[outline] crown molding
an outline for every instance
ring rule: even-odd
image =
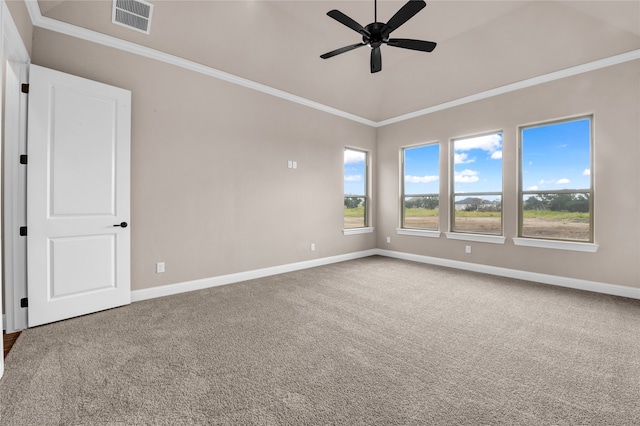
[[[33,25],[45,29],[106,46],[176,66],[270,95],[353,121],[376,128],[382,127],[458,106],[568,77],[627,62],[640,59],[640,49],[635,50],[535,77],[443,103],[419,110],[380,121],[375,121],[310,100],[306,98],[247,79],[192,61],[150,48],[80,27],[42,16],[37,0],[24,0]]]
[[[409,113],[381,121],[376,123],[376,127],[380,127],[396,123],[469,103],[530,87],[564,78],[631,61],[640,59],[640,49],[638,49],[591,62],[542,75],[475,94]]]

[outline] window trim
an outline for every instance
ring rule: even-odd
[[[440,175],[441,173],[440,160],[442,145],[439,140],[400,147],[400,223],[397,229],[397,234],[412,235],[422,235],[433,236],[432,233],[437,233],[439,238],[440,232],[440,203],[441,197],[439,187],[440,189]],[[405,224],[405,199],[407,195],[405,193],[405,153],[407,149],[413,149],[434,145],[438,146],[438,193],[424,194],[418,194],[410,195],[421,197],[436,196],[438,199],[438,224],[437,229],[414,228],[406,227]],[[409,231],[418,231],[416,232],[407,232]]]
[[[396,228],[396,233],[399,235],[406,235],[423,237],[438,238],[440,237],[441,233],[440,231],[422,229],[412,228]]]
[[[343,228],[343,235],[355,235],[360,234],[373,233],[375,228],[371,227],[367,226],[368,227],[348,228]]]
[[[517,139],[518,191],[517,210],[518,224],[517,237],[513,238],[515,245],[582,251],[596,251],[598,246],[595,242],[595,232],[594,221],[595,213],[594,164],[594,113],[588,113],[562,118],[542,121],[517,126]],[[589,164],[590,172],[589,181],[590,189],[583,189],[536,191],[528,191],[523,189],[523,133],[525,129],[579,121],[589,119]],[[548,193],[589,194],[589,240],[583,240],[556,238],[550,237],[542,238],[538,236],[527,236],[523,234],[524,220],[524,195],[544,194]],[[593,248],[586,248],[588,246]]]
[[[528,237],[525,238],[517,237],[512,239],[516,246],[522,246],[549,249],[554,249],[572,251],[587,252],[596,253],[600,245],[593,243],[552,239],[543,239]]]
[[[458,193],[455,192],[455,141],[496,134],[500,134],[502,138],[502,147],[504,147],[504,129],[453,137],[449,139],[449,162],[450,166],[449,181],[450,188],[449,195],[450,199],[449,206],[449,231],[445,232],[446,238],[474,241],[483,241],[483,236],[494,237],[486,240],[486,242],[502,241],[498,243],[504,243],[504,217],[503,213],[504,209],[504,160],[501,160],[501,191],[476,192]],[[500,210],[500,234],[495,234],[467,231],[455,231],[455,202],[456,196],[463,196],[465,195],[469,196],[478,195],[499,195],[501,207]],[[457,239],[456,234],[463,236]]]
[[[505,244],[506,240],[506,236],[491,234],[472,233],[466,232],[467,233],[459,232],[446,232],[445,234],[446,238],[450,239],[466,241],[482,242],[487,243],[501,244]]]
[[[358,148],[350,146],[344,146],[343,152],[347,150],[361,152],[365,154],[364,186],[365,191],[365,195],[349,195],[349,197],[353,197],[364,198],[364,226],[349,228],[344,228],[344,212],[343,215],[343,234],[346,235],[366,233],[373,232],[373,227],[371,227],[370,216],[371,189],[370,184],[370,173],[371,151],[362,148]],[[344,193],[344,161],[343,163],[343,191]],[[344,200],[347,196],[343,194],[343,206],[344,204]],[[359,232],[353,231],[358,230]]]

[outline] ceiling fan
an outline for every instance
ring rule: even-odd
[[[397,39],[389,38],[390,33],[402,25],[427,5],[424,0],[410,0],[399,10],[395,14],[386,24],[377,22],[377,0],[374,0],[374,22],[364,27],[343,13],[335,9],[328,12],[327,15],[362,35],[362,43],[355,44],[346,46],[324,54],[319,57],[326,59],[355,49],[369,44],[371,48],[371,57],[370,62],[372,74],[381,71],[382,65],[380,46],[385,43],[390,46],[427,52],[433,51],[436,46],[435,42],[419,40],[398,38]]]

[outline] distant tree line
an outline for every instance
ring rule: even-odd
[[[356,208],[363,204],[364,202],[364,198],[355,197],[351,196],[345,196],[344,199],[344,206],[347,208]]]
[[[438,196],[429,196],[425,197],[416,197],[405,199],[405,208],[419,208],[432,210],[438,208],[439,204],[439,200]]]
[[[535,196],[531,196],[525,200],[524,207],[525,210],[544,210],[557,211],[580,212],[590,212],[590,195],[587,193],[581,193],[577,194],[573,193],[564,194],[540,194]]]
[[[477,211],[484,212],[500,212],[502,207],[500,199],[494,200],[486,200],[482,198],[474,197],[468,197],[464,199],[456,202],[455,205],[456,210],[463,210],[469,212],[473,212]]]
[[[486,201],[473,205],[468,205],[464,210],[469,212],[472,211],[495,212],[501,212],[501,203],[500,199],[495,201]]]
[[[590,212],[590,195],[587,193],[567,193],[565,194],[545,194],[533,195],[525,199],[524,210],[544,210],[557,211],[580,212]],[[406,208],[437,209],[439,205],[439,200],[438,196],[428,196],[426,197],[418,197],[406,198],[404,203]],[[479,201],[475,203],[469,203],[464,210],[469,211],[501,211],[501,200],[489,201]],[[355,208],[362,204],[363,199],[354,197],[345,197],[345,206],[348,208]]]

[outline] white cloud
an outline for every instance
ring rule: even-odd
[[[553,180],[545,180],[543,179],[537,182],[539,183],[537,184],[541,185],[552,184],[557,182]]]
[[[590,176],[590,169],[585,169],[582,174],[584,176]]]
[[[461,176],[457,175],[455,178],[455,182],[462,183],[473,183],[478,181],[480,179],[476,176]]]
[[[467,169],[460,172],[455,172],[454,179],[455,182],[464,183],[471,183],[479,181],[478,173],[479,172]]]
[[[440,178],[437,176],[418,176],[406,175],[405,177],[405,181],[412,183],[427,183],[436,181]]]
[[[571,182],[568,178],[559,178],[561,179],[553,180],[547,180],[541,179],[543,180],[538,181],[538,185],[541,185],[544,189],[544,186],[550,184],[554,184],[558,185],[567,184]]]
[[[454,145],[456,152],[462,151],[466,151],[474,149],[481,149],[492,154],[501,149],[502,140],[502,136],[498,134],[490,134],[492,135],[487,135],[456,140]]]
[[[344,181],[356,182],[362,180],[362,176],[360,175],[345,175],[344,177]]]
[[[344,149],[344,164],[353,164],[362,163],[365,161],[366,155],[364,152],[346,149],[345,151]]]
[[[454,163],[457,164],[462,164],[471,163],[475,161],[475,157],[470,159],[466,153],[454,153]]]
[[[491,158],[494,159],[502,159],[502,151],[500,150],[501,151],[496,151],[491,154]]]
[[[532,186],[526,189],[528,191],[533,191],[538,190],[538,186],[534,186],[536,185]]]

